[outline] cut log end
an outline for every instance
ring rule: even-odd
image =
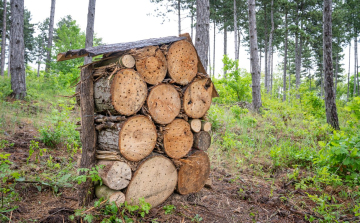
[[[173,121],[173,122],[166,126],[166,132],[164,135],[164,149],[166,154],[170,157],[175,159],[179,159],[183,157],[191,150],[193,143],[193,135],[190,128],[190,124],[184,120],[182,119],[177,119]]]
[[[125,162],[115,161],[106,161],[102,160],[98,162],[98,165],[104,165],[104,167],[99,169],[99,175],[102,179],[103,183],[111,189],[116,190],[120,190],[128,186],[132,176],[132,173],[130,167]]]
[[[173,192],[176,186],[177,180],[177,172],[175,167],[173,163],[169,159],[162,156],[153,156],[142,163],[138,169],[135,173],[127,189],[126,194],[126,201],[132,205],[139,204],[139,198],[145,198],[145,201],[151,204],[152,207],[156,207],[167,199]]]
[[[184,110],[187,115],[192,118],[200,118],[204,116],[210,107],[212,99],[213,84],[209,78],[208,78],[200,80],[196,81],[195,81],[189,85],[185,91],[184,95],[183,104]]]
[[[199,132],[201,130],[202,124],[201,120],[199,119],[191,119],[188,121],[190,125],[192,131],[197,132]]]
[[[173,121],[180,111],[181,105],[180,95],[179,94],[175,87],[169,84],[161,84],[154,87],[150,92],[147,100],[147,104],[150,114],[154,120],[156,122],[160,124],[168,124]]]
[[[190,156],[189,156],[181,167],[180,167],[178,175],[178,180],[177,189],[180,194],[184,194],[195,193],[201,190],[204,186],[206,181],[209,177],[210,171],[210,162],[208,156],[205,152],[201,151],[197,151]]]
[[[123,203],[125,202],[125,195],[120,191],[113,190],[108,187],[104,185],[100,185],[102,186],[97,186],[95,189],[95,194],[97,198],[104,198],[109,200],[109,203],[115,202],[115,204],[119,206]]]
[[[124,123],[120,131],[119,136],[119,148],[122,155],[127,159],[131,161],[139,161],[149,155],[153,150],[156,144],[157,138],[157,133],[156,128],[154,124],[148,117],[142,115],[138,115],[130,118]]]
[[[136,68],[139,73],[144,79],[148,84],[154,85],[158,84],[162,82],[166,75],[167,69],[167,62],[165,57],[161,50],[158,50],[158,47],[152,46],[142,49],[142,50],[137,56],[136,64]]]
[[[196,51],[192,44],[186,40],[182,40],[174,43],[171,45],[167,54],[168,70],[170,76],[177,84],[185,85],[189,83],[193,80],[197,73],[198,69],[198,59]]]
[[[135,60],[133,56],[129,55],[125,55],[121,57],[120,57],[118,62],[119,62],[120,67],[131,68],[133,68],[135,65]]]
[[[211,131],[212,124],[210,123],[212,122],[202,121],[201,124],[201,130],[204,131],[208,132]]]
[[[194,136],[194,143],[193,147],[197,149],[199,149],[205,151],[210,147],[211,143],[211,137],[209,133],[210,132],[203,131],[198,132],[200,133],[195,133]]]
[[[142,78],[135,70],[131,69],[124,69],[119,71],[115,74],[111,84],[111,100],[114,107],[120,114],[128,116],[132,115],[139,111],[146,99],[147,95],[147,87],[146,83]]]

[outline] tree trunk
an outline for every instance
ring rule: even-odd
[[[181,0],[178,0],[178,7],[177,5],[178,13],[178,35],[182,34],[181,33]]]
[[[347,102],[349,101],[350,93],[350,87],[349,89],[350,85],[350,69],[351,65],[350,67],[351,57],[351,39],[349,42],[349,63],[348,76],[347,91]]]
[[[211,144],[211,137],[209,133],[209,132],[204,131],[200,131],[200,132],[194,134],[194,143],[193,147],[200,150],[207,151]]]
[[[260,80],[260,73],[258,53],[257,36],[256,24],[255,5],[255,0],[248,0],[249,16],[249,23],[250,45],[250,51],[252,67],[252,97],[253,109],[258,113],[262,103],[261,102]]]
[[[210,7],[209,0],[197,0],[196,17],[197,20],[196,25],[196,32],[195,47],[198,53],[198,55],[205,69],[206,71],[207,69],[208,63],[208,59],[209,37],[209,31],[210,11]]]
[[[103,183],[111,189],[115,190],[119,190],[123,189],[127,187],[132,177],[132,175],[131,168],[125,162],[115,161],[107,161],[101,160],[97,163],[98,167],[103,165],[104,167],[99,169],[98,173],[101,178]]]
[[[24,52],[25,50],[23,28],[24,30],[24,0],[11,0],[11,49],[10,54],[11,62],[10,66],[11,76],[11,87],[13,96],[17,99],[24,99],[26,95],[26,90],[25,69]]]
[[[238,31],[238,36],[237,34],[238,38],[238,46],[237,53],[237,57],[239,60],[239,56],[240,52],[239,54],[240,50],[240,46],[241,38],[241,33],[239,29]]]
[[[272,64],[273,54],[272,52],[273,48],[272,44],[274,31],[274,26],[273,9],[273,0],[271,2],[271,29],[269,38],[268,51],[269,56],[268,57],[268,64],[266,66],[269,71],[271,66],[271,74],[270,81],[268,77],[267,81],[268,80],[267,86],[268,86],[266,90],[267,90],[267,94],[268,93],[272,92]]]
[[[337,84],[338,74],[338,52],[336,55],[336,63],[335,67],[336,65],[335,72],[335,86],[334,90],[335,100],[336,100]]]
[[[213,50],[213,77],[215,77],[215,49],[216,47],[215,48],[216,43],[215,45],[216,41],[215,42],[216,38],[216,23],[214,19],[214,38],[213,47],[214,45]]]
[[[224,55],[227,55],[227,28],[224,22]],[[224,69],[224,78],[226,78],[227,71]],[[225,63],[224,66],[225,68]]]
[[[325,46],[323,54],[324,54],[324,67],[325,79],[324,83],[325,95],[325,101],[327,121],[334,129],[338,130],[340,129],[339,124],[336,105],[335,101],[333,77],[332,51],[332,0],[324,0],[324,9],[323,13],[324,21],[323,30],[324,46]]]
[[[94,92],[92,72],[92,66],[88,66],[81,69],[81,88],[80,92],[81,110],[81,131],[82,153],[80,165],[80,168],[85,168],[90,169],[95,166],[96,160],[95,156],[96,150],[96,135],[94,121]],[[91,179],[87,178],[86,182],[80,184],[78,190],[79,202],[79,206],[87,206],[91,201],[94,195],[94,186]],[[79,174],[83,175],[87,173],[81,172]]]
[[[55,8],[56,0],[51,0],[51,11],[50,16],[49,31],[49,35],[47,47],[46,67],[45,69],[46,73],[48,73],[50,69],[51,56],[52,42],[53,38],[54,20]]]
[[[357,44],[358,46],[357,41],[357,33],[356,35],[355,33],[354,48],[354,82],[353,93],[353,97],[355,97],[356,93],[356,88],[357,84],[356,83],[357,81],[356,80],[357,74],[356,76],[357,66]],[[356,33],[356,29],[355,32]]]
[[[235,52],[235,60],[236,60],[240,59],[238,57],[239,53],[238,55],[238,42],[237,39],[238,41],[237,33],[238,35],[237,31],[238,27],[237,29],[237,19],[236,4],[236,0],[233,0],[234,8],[234,36]],[[238,67],[235,68],[238,69]]]
[[[272,44],[271,55],[271,86],[270,91],[272,95],[273,89],[273,50],[274,46]]]
[[[153,122],[146,116],[141,115],[137,115],[129,118],[125,121],[111,125],[110,124],[110,128],[101,129],[97,128],[99,130],[98,139],[98,147],[103,150],[120,151],[121,155],[128,160],[136,162],[142,160],[152,152],[156,144],[157,138],[157,133],[156,128]]]
[[[287,53],[288,35],[288,22],[287,17],[288,13],[287,12],[287,7],[285,10],[285,38],[284,43],[285,41],[284,52],[284,57],[283,80],[283,100],[285,103],[286,99],[286,78],[287,60]]]
[[[176,168],[171,160],[163,156],[158,155],[154,155],[144,161],[139,167],[133,175],[132,179],[129,185],[126,190],[126,200],[128,204],[133,205],[139,205],[139,198],[145,198],[145,201],[151,204],[152,207],[156,207],[158,205],[162,203],[173,193],[176,186],[177,181],[178,177]]]
[[[125,201],[125,196],[122,192],[110,189],[110,188],[104,185],[100,185],[102,186],[96,186],[95,191],[96,197],[100,199],[101,198],[108,199],[109,203],[116,202],[114,203],[118,206],[121,206]]]
[[[194,16],[192,12],[191,15],[191,38],[193,42],[193,26],[194,26],[193,22],[194,18],[193,19]]]
[[[88,11],[87,20],[86,39],[85,48],[88,48],[93,46],[94,25],[95,14],[95,10],[96,0],[89,0]],[[90,56],[86,56],[84,59],[84,64],[87,64],[92,62],[92,57]]]
[[[6,14],[7,0],[4,0],[3,17],[3,22],[2,35],[1,52],[1,76],[5,77],[4,76],[5,58],[6,40],[6,22],[7,18]]]
[[[268,65],[268,45],[267,28],[268,30],[267,23],[267,6],[266,8],[267,4],[265,2],[264,4],[264,34],[265,44],[264,49],[265,59],[264,63],[265,71],[264,79],[265,79],[264,83],[265,89],[266,91],[268,88]]]
[[[209,178],[210,170],[210,162],[208,157],[206,153],[202,151],[196,151],[187,158],[182,160],[183,165],[180,167],[178,175],[177,190],[179,193],[184,195],[186,194],[195,193],[201,190],[205,184],[206,180]]]
[[[8,79],[11,75],[11,68],[10,70],[11,64],[11,43],[12,45],[11,41],[11,37],[12,35],[11,30],[12,30],[10,27],[10,35],[9,39],[8,54],[8,75],[7,73]]]
[[[299,31],[298,33],[299,25],[299,11],[297,3],[296,5],[296,16],[295,21],[296,25],[295,38],[295,65],[296,87],[296,91],[298,91],[299,86],[300,86],[300,67],[299,54],[300,56],[299,47]],[[298,92],[296,93],[298,99],[299,97],[299,96]]]

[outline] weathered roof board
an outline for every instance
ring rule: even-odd
[[[70,50],[66,52],[57,54],[57,61],[61,61],[73,59],[88,56],[97,56],[97,55],[113,53],[123,51],[129,50],[135,48],[140,48],[148,46],[156,45],[160,45],[174,42],[185,39],[185,37],[181,37],[171,36],[170,37],[156,38],[149,39],[132,42],[122,43],[120,43],[105,45],[98,46],[75,50]]]

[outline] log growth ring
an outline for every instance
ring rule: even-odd
[[[147,87],[146,83],[142,78],[135,70],[131,69],[122,69],[115,74],[112,81],[111,86],[111,100],[114,107],[116,111],[123,115],[129,116],[134,114],[139,111],[146,99],[147,95]]]
[[[173,43],[170,47],[167,56],[168,67],[168,71],[171,78],[178,84],[185,85],[189,83],[193,80],[197,73],[198,69],[198,60],[197,53],[193,45],[189,41],[184,40]]]
[[[121,155],[127,159],[131,161],[139,161],[149,155],[153,150],[156,144],[157,138],[157,133],[156,128],[154,124],[148,117],[142,115],[138,115],[130,118],[124,123],[119,133],[119,147]]]
[[[183,157],[191,150],[193,143],[193,133],[191,132],[190,125],[189,123],[182,119],[176,119],[168,125],[166,127],[166,132],[164,135],[164,149],[167,155],[172,158],[177,159],[179,159]]]

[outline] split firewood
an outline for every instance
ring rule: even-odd
[[[168,72],[171,78],[177,83],[183,85],[189,84],[193,80],[197,73],[198,69],[198,59],[196,51],[193,45],[189,42],[185,40],[181,40],[172,44],[167,52]]]
[[[201,130],[202,124],[200,119],[191,119],[187,121],[189,122],[189,123],[192,131],[195,132],[199,132]]]
[[[143,79],[135,70],[131,69],[123,69],[117,71],[110,79],[107,77],[100,78],[94,85],[94,98],[95,102],[96,112],[100,113],[102,112],[109,111],[113,114],[120,114],[128,116],[132,115],[139,111],[146,99],[147,95],[147,87],[146,83]]]
[[[104,165],[104,167],[99,169],[98,173],[101,178],[103,183],[111,189],[116,190],[120,190],[128,186],[132,176],[131,168],[125,162],[115,161],[108,161],[100,160],[97,165]]]
[[[108,199],[109,203],[115,202],[115,204],[119,206],[123,203],[125,202],[125,195],[120,191],[113,190],[108,187],[104,185],[97,185],[95,189],[95,193],[96,197],[100,199],[101,198]]]
[[[207,151],[211,144],[211,137],[209,133],[209,132],[204,131],[200,131],[200,132],[194,134],[194,142],[193,147],[200,150]]]

